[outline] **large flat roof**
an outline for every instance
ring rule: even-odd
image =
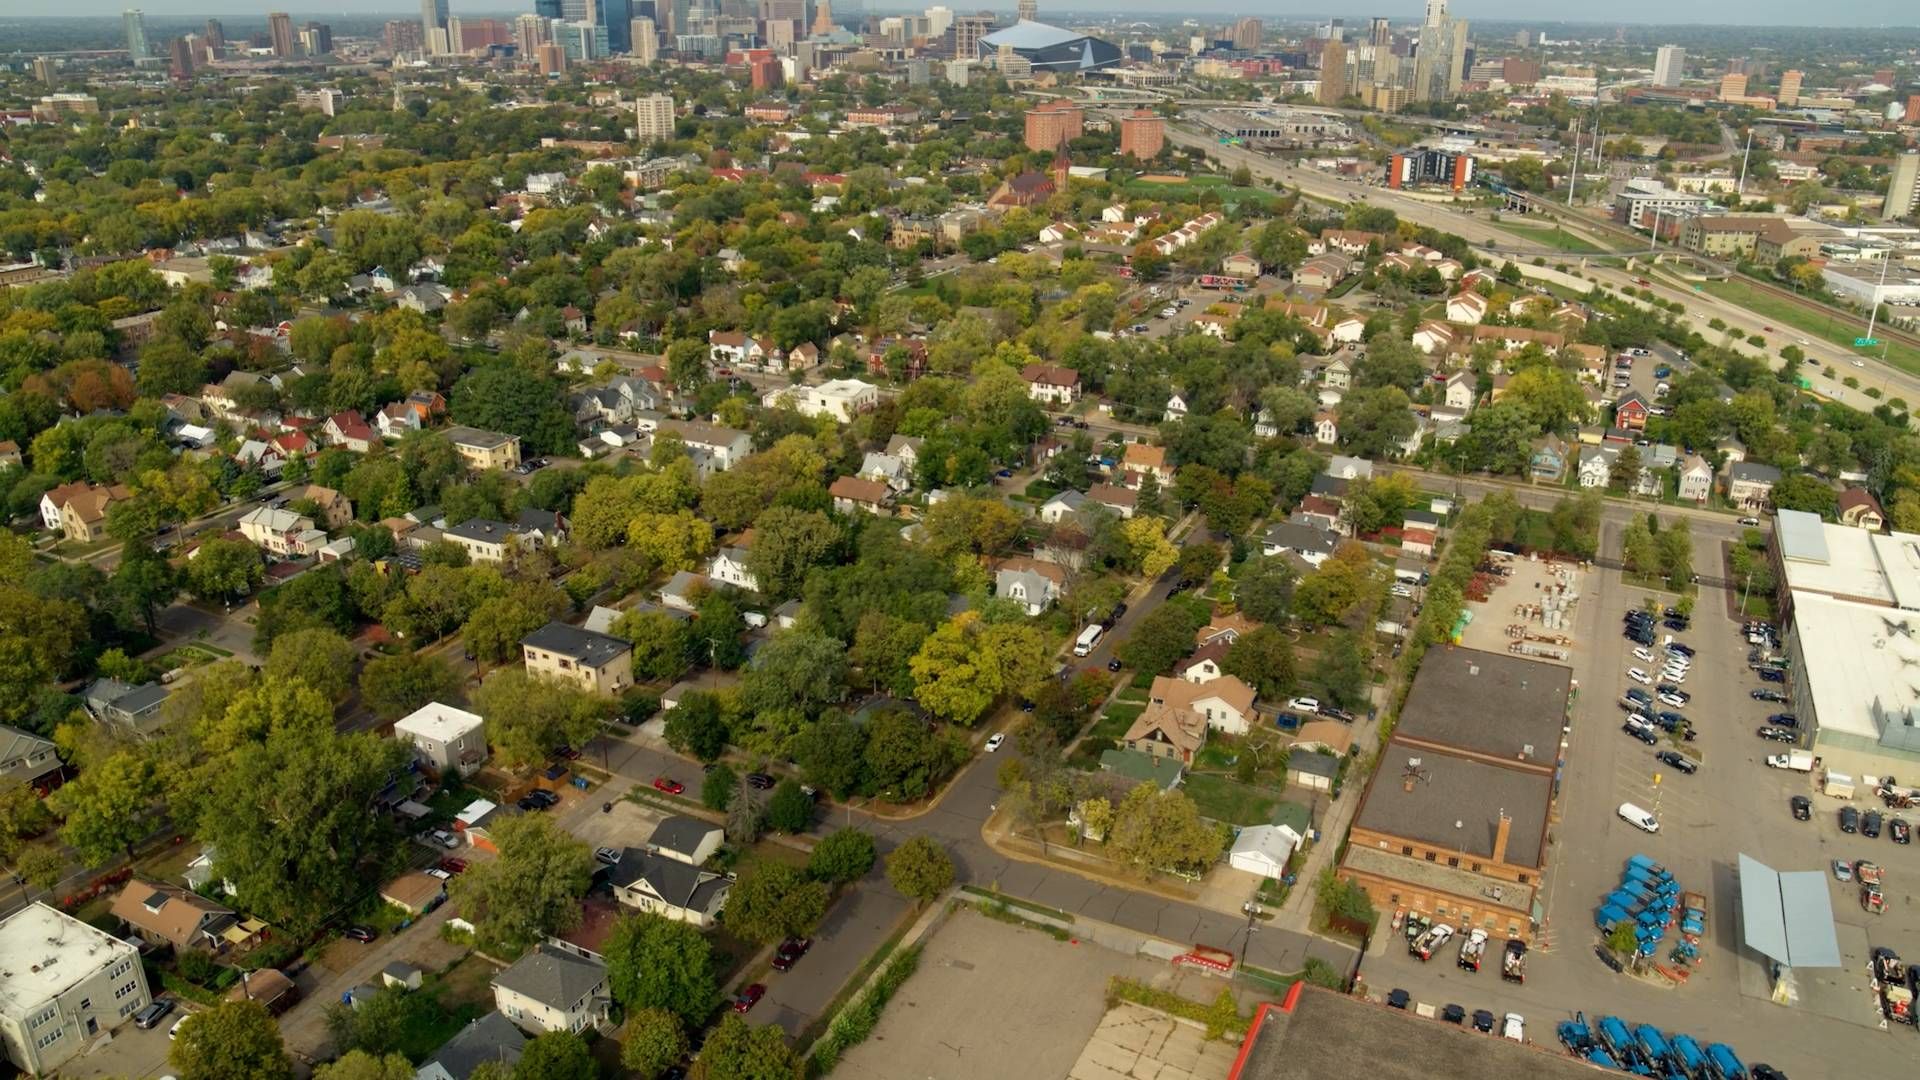
[[[1843,965],[1835,931],[1829,893],[1824,871],[1777,871],[1741,852],[1738,857],[1743,937],[1747,944],[1784,966],[1799,968],[1837,968]]]
[[[136,956],[134,947],[94,927],[38,902],[0,921],[0,1011],[16,1015],[45,1002],[98,972],[112,955]]]
[[[1505,861],[1516,866],[1539,868],[1552,782],[1550,774],[1513,768],[1410,745],[1396,734],[1383,753],[1353,826],[1491,860],[1500,815],[1503,811],[1511,822]]]
[[[1920,535],[1905,533],[1880,534],[1848,526],[1823,522],[1814,514],[1784,509],[1777,514],[1775,536],[1787,586],[1797,598],[1807,592],[1912,610],[1920,610]]]
[[[1551,767],[1556,760],[1566,716],[1566,704],[1571,685],[1571,669],[1557,665],[1473,649],[1443,646],[1429,651],[1420,665],[1395,730],[1399,736],[1536,766]]]
[[[1279,1003],[1263,1004],[1247,1037],[1236,1075],[1240,1080],[1320,1080],[1364,1074],[1372,1080],[1592,1080],[1601,1075],[1621,1075],[1563,1053],[1554,1042],[1546,1017],[1535,1017],[1531,1045],[1489,1037],[1455,1025],[1351,997],[1301,982]]]
[[[1920,704],[1920,614],[1838,599],[1818,593],[1795,593],[1791,637],[1799,654],[1797,671],[1809,689],[1818,730],[1878,740],[1887,720],[1911,715]]]

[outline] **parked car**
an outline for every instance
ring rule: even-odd
[[[1684,774],[1692,775],[1698,771],[1699,764],[1691,759],[1675,751],[1667,750],[1656,753],[1656,759]]]
[[[595,849],[594,856],[597,861],[609,866],[619,863],[621,856],[620,851],[614,848],[602,846]]]
[[[1850,806],[1840,808],[1838,819],[1841,831],[1848,834],[1853,834],[1858,832],[1860,814],[1858,810]]]
[[[1676,684],[1662,684],[1657,686],[1656,690],[1662,693],[1669,694],[1679,699],[1683,705],[1691,700],[1691,695]]]
[[[468,863],[463,859],[448,857],[439,861],[439,867],[453,874],[462,874],[468,869]]]
[[[1317,713],[1320,707],[1319,701],[1315,698],[1302,696],[1290,699],[1287,707],[1291,710],[1309,715]]]
[[[1466,1017],[1466,1012],[1463,1006],[1456,1004],[1449,1004],[1444,1006],[1439,1016],[1443,1021],[1456,1025],[1463,1025]]]
[[[1633,650],[1632,655],[1636,659],[1649,664],[1655,662],[1655,656],[1648,648],[1640,647]]]
[[[354,925],[346,928],[343,932],[343,936],[350,940],[363,943],[369,943],[375,940],[377,933],[371,928],[359,925]]]
[[[755,983],[742,989],[733,1001],[732,1008],[737,1013],[744,1013],[750,1010],[765,995],[766,989],[765,984]]]
[[[1763,668],[1758,671],[1759,678],[1764,682],[1782,683],[1786,681],[1785,672],[1774,668]]]
[[[1780,728],[1765,726],[1760,726],[1756,733],[1761,739],[1780,742],[1793,742],[1798,740],[1794,732]]]
[[[1763,688],[1751,691],[1750,696],[1753,700],[1777,703],[1784,703],[1788,700],[1786,695],[1778,690],[1770,688]]]
[[[1652,685],[1653,680],[1647,672],[1639,668],[1629,668],[1625,675],[1632,681],[1645,685]]]
[[[775,780],[771,775],[761,772],[753,772],[746,775],[745,779],[749,786],[759,790],[771,789],[775,784]]]
[[[170,998],[159,998],[154,1000],[133,1015],[136,1027],[142,1030],[148,1030],[156,1027],[173,1008],[176,1002]]]
[[[1516,1013],[1507,1013],[1504,1018],[1503,1033],[1505,1038],[1516,1042],[1525,1043],[1523,1016]]]
[[[791,969],[798,960],[805,955],[812,945],[812,939],[788,937],[777,949],[772,964],[774,970],[785,972]]]
[[[1790,800],[1790,811],[1795,820],[1809,821],[1811,817],[1811,800],[1805,795],[1795,795]]]
[[[1911,843],[1911,830],[1909,825],[1903,818],[1893,817],[1887,822],[1890,840],[1897,844],[1906,845]]]
[[[460,840],[451,833],[445,830],[432,830],[427,834],[429,839],[440,846],[449,849],[458,849]]]
[[[677,795],[682,794],[685,790],[684,784],[669,777],[661,776],[655,778],[652,783],[654,788],[665,793]]]
[[[1871,839],[1877,839],[1881,833],[1884,820],[1883,814],[1876,810],[1868,810],[1862,817],[1860,827],[1861,835]]]
[[[1675,689],[1670,690],[1664,689],[1659,692],[1657,696],[1661,703],[1677,708],[1683,708],[1691,698]]]
[[[1495,1021],[1495,1016],[1490,1010],[1480,1009],[1473,1012],[1472,1025],[1474,1029],[1483,1033],[1492,1033]]]
[[[449,881],[453,878],[450,872],[438,867],[432,867],[422,871],[427,875],[442,881]]]
[[[1406,989],[1396,988],[1389,991],[1386,997],[1386,1004],[1391,1008],[1406,1010],[1410,1001],[1410,994]]]
[[[1006,737],[1003,733],[996,733],[989,738],[984,745],[985,752],[990,753],[997,751],[1004,742]]]
[[[1768,723],[1774,726],[1792,729],[1797,729],[1798,725],[1797,715],[1792,713],[1778,713],[1768,716]]]

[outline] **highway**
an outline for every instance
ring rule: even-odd
[[[1246,166],[1257,176],[1294,187],[1311,196],[1340,203],[1363,202],[1393,210],[1400,219],[1460,236],[1490,259],[1541,255],[1574,267],[1587,277],[1617,288],[1645,288],[1638,283],[1647,280],[1659,301],[1683,303],[1698,332],[1712,340],[1709,322],[1718,317],[1739,339],[1724,335],[1719,343],[1779,368],[1786,364],[1779,351],[1794,344],[1823,362],[1820,366],[1802,364],[1799,373],[1810,380],[1816,393],[1869,410],[1875,402],[1863,390],[1877,387],[1885,397],[1920,403],[1920,379],[1875,360],[1850,358],[1837,346],[1807,338],[1737,305],[1672,281],[1656,271],[1637,272],[1592,264],[1588,258],[1545,249],[1503,229],[1493,220],[1382,188],[1346,181],[1241,147],[1220,145],[1213,137],[1170,123],[1166,130],[1168,140],[1181,147],[1201,150],[1225,166]],[[1746,336],[1758,334],[1768,343],[1762,348],[1746,343]],[[1562,224],[1579,231],[1583,223],[1577,217]],[[1841,381],[1851,375],[1860,385],[1849,389]],[[1821,372],[1830,365],[1836,376],[1828,380]]]

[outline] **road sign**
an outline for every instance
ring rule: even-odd
[[[1856,337],[1854,340],[1854,347],[1872,347],[1881,344],[1879,339],[1868,337]]]

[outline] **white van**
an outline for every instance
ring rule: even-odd
[[[1077,639],[1073,651],[1076,657],[1087,657],[1098,643],[1104,632],[1103,627],[1098,624],[1086,626]]]
[[[1617,812],[1620,818],[1637,827],[1649,833],[1657,833],[1660,825],[1651,812],[1630,803],[1622,803]]]

